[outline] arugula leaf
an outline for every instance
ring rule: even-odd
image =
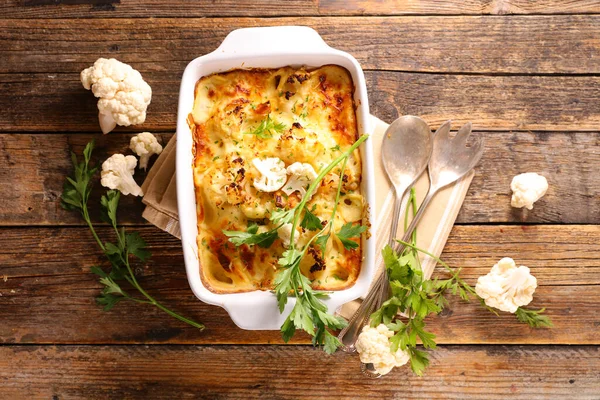
[[[351,238],[356,237],[360,237],[361,233],[363,233],[368,228],[365,226],[357,225],[353,226],[351,222],[347,222],[349,223],[344,224],[340,230],[336,235],[340,240],[345,248],[346,249],[355,249],[360,245],[354,241],[350,240]]]
[[[286,129],[286,125],[282,123],[275,124],[273,120],[271,119],[269,114],[266,119],[262,120],[260,124],[251,132],[245,132],[245,134],[249,134],[254,135],[262,139],[267,139],[272,138],[273,135],[272,132],[281,133]]]
[[[549,317],[544,315],[540,315],[546,310],[544,308],[537,310],[526,309],[519,306],[515,314],[517,319],[521,322],[526,323],[530,326],[534,328],[552,327],[553,325]]]
[[[264,248],[269,248],[274,242],[278,238],[277,229],[273,229],[269,231],[261,233],[257,233],[258,229],[258,225],[251,223],[248,227],[246,232],[242,231],[236,231],[222,230],[223,234],[230,238],[229,241],[233,243],[234,245],[239,246],[243,244],[253,245],[257,245]]]
[[[321,230],[323,227],[321,223],[321,220],[315,215],[307,208],[306,207],[304,216],[300,224],[301,227],[313,231]]]

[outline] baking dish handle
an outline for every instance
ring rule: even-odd
[[[274,27],[267,27],[245,28],[235,30],[228,34],[222,43],[215,52],[221,54],[249,54],[253,55],[260,54],[286,54],[314,52],[321,50],[331,50],[318,33],[313,28],[302,26],[278,26]]]

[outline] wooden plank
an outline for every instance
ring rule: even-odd
[[[484,134],[486,138],[486,148],[475,177],[458,218],[457,223],[600,223],[600,180],[597,176],[595,166],[600,165],[600,155],[596,150],[600,140],[600,133],[497,132]],[[83,221],[77,214],[64,211],[58,204],[65,176],[72,172],[69,149],[81,154],[84,145],[95,137],[97,144],[94,162],[100,163],[113,153],[131,154],[128,144],[132,134],[0,134],[0,148],[4,155],[0,160],[0,197],[6,200],[0,204],[0,226],[31,225],[82,225]],[[513,209],[510,205],[510,181],[515,174],[534,170],[546,176],[550,184],[550,189],[531,211],[524,209]],[[140,198],[123,195],[121,209],[122,222],[126,224],[138,224],[146,222],[141,218],[143,207]],[[105,190],[96,181],[96,189],[91,198],[92,209],[96,211],[99,198]],[[141,184],[146,174],[138,169],[135,176]],[[165,145],[172,134],[159,134],[160,139]],[[98,214],[93,214],[94,220],[99,221]]]
[[[431,364],[424,377],[416,377],[405,367],[397,368],[384,378],[374,381],[366,378],[360,373],[357,356],[340,353],[330,356],[307,347],[287,347],[265,346],[250,347],[152,346],[68,346],[11,346],[0,348],[0,398],[49,398],[72,399],[138,398],[169,399],[174,397],[208,399],[268,399],[303,398],[320,399],[343,398],[347,399],[406,398],[439,399],[548,399],[596,399],[599,388],[600,350],[596,347],[515,346],[450,346],[437,349],[433,354]]]
[[[369,70],[366,75],[372,114],[390,122],[399,115],[410,114],[422,116],[434,129],[446,120],[452,119],[456,126],[472,120],[474,130],[493,131],[532,131],[539,130],[562,131],[597,131],[600,124],[600,113],[596,106],[600,83],[600,77],[590,76],[481,76],[407,73]],[[0,89],[4,95],[0,99],[0,132],[100,132],[97,119],[96,99],[80,85],[78,74],[1,74]],[[146,131],[171,132],[175,129],[179,84],[179,72],[150,72],[144,76],[153,88],[153,97],[145,124],[134,127],[117,128],[116,132],[135,132]]]
[[[434,0],[421,0],[417,1],[411,0],[374,1],[369,0],[319,0],[319,12],[338,15],[352,15],[356,14],[375,15],[445,14],[488,14],[495,15],[518,14],[594,14],[600,12],[600,4],[594,0],[572,0],[568,1],[552,0],[533,1],[523,0],[496,0],[492,1],[486,0],[448,1],[441,2]]]
[[[313,15],[318,13],[317,0],[286,0],[284,7],[280,1],[266,0],[221,0],[217,2],[191,2],[183,0],[173,1],[167,3],[159,0],[59,0],[6,0],[0,8],[0,18],[21,18],[25,19],[38,18],[126,18],[167,17],[187,18],[192,17],[225,16],[267,16],[290,15]]]
[[[130,18],[153,17],[175,17],[180,18],[222,16],[274,16],[297,15],[418,15],[470,15],[489,14],[493,15],[516,14],[591,14],[600,12],[600,6],[596,0],[572,0],[568,1],[554,0],[533,1],[521,0],[505,0],[501,1],[477,0],[446,1],[442,3],[435,0],[403,0],[383,1],[361,0],[298,0],[286,1],[284,8],[279,1],[267,0],[254,1],[250,0],[224,0],[217,3],[191,2],[183,0],[172,1],[167,4],[158,0],[34,0],[6,0],[0,8],[0,18]]]
[[[107,265],[87,229],[73,228],[3,228],[0,232],[0,321],[0,343],[158,343],[253,344],[282,342],[278,331],[242,331],[235,327],[223,309],[201,303],[194,297],[187,283],[179,241],[156,228],[142,227],[138,229],[154,255],[146,264],[135,266],[141,284],[161,302],[188,317],[196,319],[206,324],[207,329],[201,332],[169,317],[153,307],[122,303],[109,312],[103,312],[93,300],[101,288],[96,277],[89,272],[90,265]],[[532,307],[546,306],[555,325],[553,329],[533,330],[517,322],[513,315],[505,314],[498,317],[484,310],[476,303],[453,302],[443,314],[430,320],[429,327],[438,337],[438,342],[448,344],[494,343],[507,344],[600,344],[598,333],[600,298],[600,261],[596,255],[600,250],[600,226],[569,225],[565,226],[456,226],[453,230],[443,256],[446,261],[456,267],[463,266],[462,275],[472,284],[503,256],[512,256],[518,264],[530,267],[539,284]],[[102,240],[111,240],[111,231],[102,227],[98,232]],[[308,337],[301,335],[293,340],[297,343],[308,343]]]
[[[555,74],[600,74],[600,64],[595,61],[600,55],[600,16],[592,16],[426,17],[280,18],[248,18],[162,19],[36,20],[34,24],[29,20],[0,20],[0,56],[4,60],[0,65],[0,73],[38,73],[52,75],[59,73],[77,74],[101,56],[114,57],[131,64],[146,76],[153,72],[169,71],[178,79],[189,60],[214,50],[231,30],[243,27],[287,25],[306,25],[315,28],[331,46],[352,53],[365,69],[378,69],[417,72]],[[43,80],[56,79],[44,76]]]

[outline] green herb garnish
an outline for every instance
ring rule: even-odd
[[[101,277],[99,281],[104,287],[103,291],[96,299],[106,312],[111,309],[121,300],[128,300],[140,303],[153,305],[179,320],[199,329],[204,329],[204,325],[188,319],[170,310],[158,302],[142,288],[133,272],[130,260],[130,255],[142,261],[146,261],[152,255],[146,248],[146,243],[137,232],[127,233],[124,227],[119,228],[117,222],[117,210],[120,197],[120,192],[113,190],[108,191],[101,199],[101,209],[103,217],[113,228],[117,239],[116,243],[107,242],[103,243],[98,236],[90,219],[88,205],[89,198],[93,185],[92,179],[97,171],[97,167],[90,167],[90,160],[94,145],[94,141],[87,144],[83,152],[84,161],[78,162],[76,154],[71,153],[72,162],[75,169],[73,177],[66,177],[61,198],[61,206],[65,209],[71,211],[79,211],[100,248],[111,263],[111,269],[108,273],[98,266],[91,267],[91,272]],[[123,281],[127,282],[143,296],[143,298],[135,297],[130,294],[120,286]]]
[[[336,235],[340,240],[346,249],[354,249],[358,247],[358,243],[349,239],[359,237],[368,227],[359,225],[353,225],[350,221],[349,223],[344,224],[340,230]]]
[[[281,123],[275,124],[273,120],[271,119],[269,114],[266,119],[262,120],[260,124],[251,132],[245,132],[245,134],[249,134],[254,135],[262,139],[272,138],[274,132],[279,133],[283,132],[286,128],[285,124]]]
[[[352,146],[319,172],[316,179],[311,183],[302,199],[296,206],[289,210],[277,209],[271,212],[270,221],[278,227],[268,232],[276,235],[277,230],[284,224],[291,223],[290,245],[283,253],[278,261],[279,269],[275,278],[275,291],[280,311],[282,313],[290,295],[296,297],[296,304],[282,326],[281,331],[284,341],[289,341],[297,329],[303,330],[312,336],[313,345],[322,347],[328,353],[333,353],[341,344],[338,339],[327,329],[341,329],[346,325],[346,321],[329,313],[325,304],[322,300],[326,298],[327,294],[312,289],[310,280],[300,272],[300,263],[313,243],[324,251],[327,241],[330,237],[334,219],[340,196],[343,174],[347,160],[356,148],[367,139],[368,135],[362,135]],[[309,210],[306,205],[312,194],[320,184],[323,178],[342,162],[338,187],[331,220],[323,227],[320,219]],[[248,228],[247,232],[229,231],[224,232],[235,245],[256,241],[257,230]],[[293,240],[298,225],[310,230],[320,231],[301,248],[296,248]],[[348,239],[358,231],[365,231],[351,225],[341,234]]]
[[[383,249],[382,254],[387,271],[391,290],[391,297],[377,310],[371,316],[371,326],[376,326],[382,323],[395,333],[390,340],[391,346],[391,351],[396,352],[399,348],[408,353],[412,370],[417,375],[421,376],[429,363],[428,353],[417,349],[417,338],[425,348],[432,349],[436,348],[435,335],[426,330],[424,321],[427,316],[441,312],[448,302],[445,296],[448,292],[459,297],[465,301],[470,301],[472,297],[478,298],[487,309],[497,315],[494,309],[486,306],[482,299],[478,297],[474,289],[459,276],[460,270],[455,270],[436,256],[416,246],[416,233],[414,233],[410,242],[396,241],[406,247],[401,254],[396,254],[391,247],[387,246]],[[424,280],[418,256],[419,252],[431,257],[446,270],[449,275],[449,279],[439,280]],[[544,310],[530,310],[519,308],[516,313],[517,319],[534,327],[548,327],[552,325],[548,317],[540,315]],[[409,204],[414,216],[417,208],[414,188],[410,192]],[[405,230],[408,220],[408,206],[405,218]],[[399,312],[403,313],[405,317],[398,317]]]

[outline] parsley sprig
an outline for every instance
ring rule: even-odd
[[[111,264],[110,272],[106,272],[99,266],[92,266],[90,271],[100,277],[99,281],[104,287],[103,291],[96,299],[106,312],[111,309],[122,300],[129,300],[139,303],[153,305],[175,318],[199,329],[204,329],[204,325],[186,318],[170,310],[157,301],[141,287],[133,271],[130,260],[131,256],[143,262],[147,260],[151,254],[146,248],[146,243],[137,232],[127,233],[124,227],[119,228],[117,221],[117,210],[121,192],[111,190],[101,197],[101,208],[103,219],[113,227],[117,239],[116,243],[101,241],[90,219],[88,203],[93,185],[93,177],[99,168],[90,166],[90,161],[94,145],[94,141],[87,144],[83,152],[83,161],[79,162],[75,154],[71,153],[72,162],[75,170],[73,177],[66,177],[61,198],[62,207],[70,211],[79,211],[97,243]],[[133,296],[120,286],[123,281],[127,282],[143,296],[143,298]]]
[[[265,119],[261,121],[259,125],[251,132],[245,132],[245,134],[249,134],[254,135],[262,139],[267,139],[272,138],[273,132],[280,133],[286,129],[286,125],[282,123],[276,123],[271,119],[269,114]]]
[[[340,197],[346,163],[351,154],[367,139],[369,135],[363,135],[349,148],[319,172],[315,180],[309,186],[301,201],[294,207],[288,210],[278,209],[271,212],[270,220],[277,227],[263,233],[258,233],[258,229],[253,226],[249,227],[246,232],[234,231],[223,231],[230,241],[238,246],[242,244],[256,244],[263,247],[269,247],[277,236],[277,230],[284,224],[292,224],[290,244],[278,261],[279,269],[275,278],[274,291],[276,295],[280,312],[283,311],[290,295],[296,297],[296,303],[280,329],[285,342],[290,340],[298,329],[303,330],[312,336],[313,345],[320,346],[329,354],[333,353],[341,344],[338,338],[329,332],[328,329],[337,330],[346,326],[346,321],[342,318],[329,313],[326,305],[323,301],[328,294],[312,289],[310,280],[300,272],[300,263],[314,242],[324,253],[327,242],[331,236],[336,212]],[[321,220],[308,209],[307,204],[308,200],[320,184],[323,178],[340,163],[342,164],[334,206],[329,222],[323,227]],[[353,249],[359,246],[350,238],[359,237],[367,228],[347,223],[336,234],[346,249]],[[297,248],[294,243],[294,236],[298,225],[312,231],[319,231],[301,248]]]
[[[371,326],[376,326],[382,323],[395,332],[391,339],[391,351],[396,352],[399,348],[408,353],[411,367],[414,373],[421,376],[429,363],[428,352],[417,349],[417,338],[425,349],[436,349],[435,335],[427,331],[424,320],[430,315],[440,313],[448,304],[446,293],[459,296],[463,301],[470,301],[472,297],[478,298],[487,309],[497,315],[495,310],[485,305],[482,299],[478,297],[474,289],[459,276],[460,269],[456,270],[431,253],[416,246],[416,231],[409,242],[396,241],[406,247],[401,254],[397,254],[390,246],[386,246],[382,252],[384,262],[390,283],[391,295],[371,316]],[[445,279],[425,280],[417,253],[422,253],[431,257],[444,268],[449,277]],[[519,307],[516,313],[517,319],[535,328],[553,326],[548,316],[539,315],[545,310],[530,310]],[[408,221],[409,209],[416,213],[416,195],[413,187],[410,194],[405,221],[405,230]],[[402,312],[402,317],[397,316]]]

